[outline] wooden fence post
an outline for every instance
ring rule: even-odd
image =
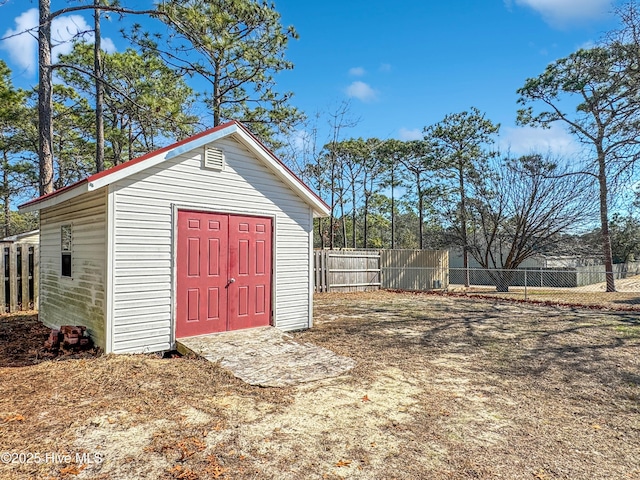
[[[13,312],[17,311],[18,306],[17,269],[17,255],[18,245],[14,243],[9,246],[9,291],[9,312]]]
[[[328,251],[324,250],[326,251],[322,251],[321,259],[322,277],[322,281],[323,291],[326,292],[330,291],[330,278],[328,272],[329,265],[328,262]]]
[[[39,292],[39,244],[14,243],[9,245],[3,244],[0,249],[0,269],[3,281],[0,287],[0,313],[34,310],[38,310]],[[20,261],[17,260],[20,255]]]
[[[6,275],[6,253],[7,249],[3,244],[0,249],[0,270],[3,281],[0,287],[0,313],[5,313],[7,300],[6,295],[6,288],[8,280],[9,280]]]
[[[315,279],[314,292],[327,292],[329,289],[328,283],[327,262],[327,250],[315,250],[314,253],[314,261]]]
[[[20,247],[21,251],[21,267],[20,271],[21,283],[21,311],[29,310],[29,303],[30,299],[29,290],[29,282],[30,278],[29,271],[29,255],[30,245],[26,244],[22,244]]]

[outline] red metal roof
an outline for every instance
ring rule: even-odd
[[[94,174],[71,185],[67,186],[45,195],[38,197],[19,206],[19,208],[35,205],[81,185],[86,183],[90,184],[94,181],[119,171],[127,169],[148,159],[169,151],[205,136],[235,125],[239,127],[251,137],[268,155],[285,169],[294,179],[320,202],[328,208],[325,202],[307,185],[294,173],[268,148],[250,131],[240,122],[233,120],[219,125],[177,142],[146,154],[142,156]]]

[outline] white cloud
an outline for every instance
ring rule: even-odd
[[[9,29],[4,33],[3,37],[11,37],[4,40],[0,46],[4,50],[8,51],[10,59],[29,74],[35,73],[36,60],[36,52],[37,40],[31,35],[36,33],[20,33],[37,27],[39,18],[37,9],[33,8],[24,12],[15,19],[16,29]]]
[[[89,26],[84,17],[77,15],[69,15],[55,18],[52,23],[52,43],[54,47],[52,51],[53,60],[56,61],[60,55],[67,54],[71,52],[73,45],[72,40],[80,34],[83,40],[93,44],[94,39],[93,26]],[[115,43],[109,38],[102,38],[101,45],[102,49],[110,53],[116,52]]]
[[[379,68],[379,71],[382,72],[390,72],[392,68],[390,64],[386,63],[382,63]]]
[[[294,149],[298,152],[302,152],[308,148],[313,139],[311,133],[305,130],[300,129],[293,132],[290,138],[290,141]]]
[[[548,129],[529,127],[505,128],[500,136],[499,145],[501,150],[515,156],[525,155],[534,153],[547,154],[558,157],[569,157],[578,154],[581,149],[580,145],[573,136],[572,136],[558,124],[554,124]]]
[[[594,48],[596,45],[596,43],[594,41],[590,40],[588,40],[579,45],[578,44],[578,49],[584,49],[586,50]]]
[[[38,10],[34,8],[24,12],[15,19],[16,28],[7,30],[2,37],[12,37],[6,39],[0,44],[0,48],[7,50],[12,61],[31,75],[35,73],[37,62],[37,40]],[[80,33],[85,41],[92,43],[94,36],[92,28],[81,15],[69,15],[55,18],[52,23],[51,31],[52,45],[52,61],[56,62],[59,56],[70,52],[73,45],[71,40]],[[110,53],[116,52],[115,43],[109,38],[102,38],[102,49]]]
[[[356,98],[364,102],[369,102],[377,99],[377,92],[370,86],[366,83],[361,81],[355,81],[350,85],[346,88],[346,94],[350,97]]]
[[[60,55],[64,55],[71,52],[73,45],[71,41],[77,35],[82,32],[86,32],[91,29],[86,22],[84,18],[78,15],[71,15],[69,16],[56,18],[52,23],[51,36],[53,49],[52,50],[52,60],[56,62]],[[93,40],[93,33],[87,33],[84,38]]]
[[[110,38],[106,37],[101,39],[101,50],[102,50],[108,53],[113,53],[117,51],[117,49],[114,43]]]
[[[564,25],[572,21],[578,20],[597,19],[609,10],[613,0],[513,0],[518,5],[528,7],[536,11],[542,15],[546,22],[555,26]],[[510,5],[512,0],[506,0],[507,5]]]
[[[366,72],[364,68],[362,67],[354,67],[349,70],[349,75],[352,76],[361,76],[365,75]]]
[[[419,128],[409,129],[403,127],[399,129],[398,136],[400,140],[406,141],[415,140],[419,140],[423,138],[423,133]]]

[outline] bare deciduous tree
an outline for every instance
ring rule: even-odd
[[[501,269],[491,272],[498,291],[508,291],[512,272],[527,259],[545,250],[559,240],[562,234],[578,229],[591,212],[589,195],[590,191],[589,177],[568,175],[553,162],[538,155],[528,155],[515,160],[511,159],[505,160],[494,166],[492,173],[478,190],[477,196],[469,201],[469,251],[484,269]]]

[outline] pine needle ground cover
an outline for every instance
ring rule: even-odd
[[[37,453],[47,461],[26,463],[27,457],[0,463],[0,479],[47,478],[109,479],[148,478],[173,479],[425,478],[442,479],[491,478],[518,479],[632,479],[640,477],[640,321],[637,313],[535,305],[505,301],[431,295],[379,292],[316,295],[314,328],[294,334],[300,340],[314,343],[355,359],[358,365],[346,376],[284,389],[251,387],[234,378],[220,366],[195,358],[148,355],[96,356],[94,352],[48,358],[39,350],[48,333],[33,316],[0,316],[0,453]]]

